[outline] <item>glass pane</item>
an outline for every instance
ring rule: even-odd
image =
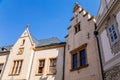
[[[117,35],[115,31],[113,31],[114,37],[114,39],[117,39]]]
[[[112,25],[112,30],[114,30],[114,25]]]
[[[112,35],[113,34],[110,34],[111,40],[112,43],[114,40],[114,39]]]
[[[86,52],[87,51],[83,50],[81,51],[80,52],[80,65],[82,66],[86,65]]]
[[[77,54],[74,54],[73,57],[73,68],[77,68],[78,66],[78,59]]]
[[[109,30],[110,34],[112,31],[110,27]]]

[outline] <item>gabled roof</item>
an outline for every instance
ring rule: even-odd
[[[61,43],[61,42],[58,38],[54,37],[46,39],[38,40],[33,36],[31,36],[31,37],[33,41],[34,44],[35,42],[35,47],[40,47],[49,45]]]
[[[61,42],[58,38],[54,37],[46,39],[38,40],[33,36],[29,33],[29,25],[27,25],[27,27],[21,36],[22,37],[27,35],[23,34],[26,33],[27,31],[27,33],[30,37],[32,44],[35,44],[35,47],[39,48],[37,47],[49,46],[54,45],[63,44],[63,42]],[[10,51],[10,49],[11,49],[13,45],[9,45],[11,46],[6,46],[0,47],[0,52],[3,52]]]
[[[54,37],[46,39],[38,40],[33,36],[31,36],[32,39],[35,44],[35,48],[36,47],[49,46],[47,45],[51,46],[49,45],[54,45],[62,43],[58,38]],[[10,51],[10,50],[13,46],[14,45],[10,45],[8,46],[4,46],[0,47],[0,52],[5,52]],[[4,49],[6,50],[3,50]]]

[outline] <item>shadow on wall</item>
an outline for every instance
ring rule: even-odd
[[[40,77],[40,79],[38,80],[47,80],[48,77]]]

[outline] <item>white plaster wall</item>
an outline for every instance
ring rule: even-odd
[[[0,63],[5,63],[6,61],[6,59],[8,55],[1,55],[0,58]]]
[[[109,4],[110,0],[106,0],[107,4]]]
[[[56,80],[62,80],[62,71],[63,73],[62,69],[63,70],[62,66],[63,64],[63,60],[62,62],[63,58],[63,48],[53,48],[55,49],[50,49],[37,51],[33,54],[35,54],[32,67],[31,73],[30,80],[40,80],[41,77],[45,78],[43,77],[48,77],[47,80],[55,80],[55,78],[57,75],[57,79]],[[47,72],[49,72],[48,67],[49,69],[49,62],[50,58],[57,58],[57,73],[55,76],[51,75],[46,75],[50,73]],[[43,75],[39,76],[37,76],[35,75],[37,71],[37,67],[39,66],[37,66],[39,58],[40,59],[45,59],[45,64],[44,71]]]
[[[24,79],[28,80],[30,70],[33,54],[33,50],[31,48],[31,42],[29,37],[25,37],[24,40],[25,38],[24,51],[22,55],[17,55],[22,41],[23,41],[23,38],[18,39],[18,40],[14,46],[13,47],[10,53],[7,64],[6,65],[4,73],[2,79],[3,80],[18,79]],[[20,75],[16,76],[9,76],[10,72],[11,68],[12,70],[13,61],[16,60],[20,60],[18,59],[23,59],[23,61]]]
[[[55,79],[56,80],[63,80],[63,63],[64,51],[64,47],[62,47],[58,49],[58,53],[57,64],[57,73]]]
[[[120,34],[120,10],[116,16],[117,21],[118,25],[118,29]]]
[[[100,35],[102,44],[104,56],[105,62],[106,62],[113,58],[114,56],[111,51],[110,43],[107,35],[107,32],[104,28],[103,33],[102,31]]]
[[[105,5],[105,0],[100,0],[101,2],[100,3],[100,7],[98,12],[98,16],[102,15],[103,12],[105,8],[106,4]]]
[[[2,70],[1,74],[0,75],[0,79],[3,72],[6,62],[7,56],[9,55],[0,55],[0,64],[4,64]],[[2,54],[1,52],[0,54]]]

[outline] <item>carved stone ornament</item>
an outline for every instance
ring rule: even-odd
[[[120,80],[120,66],[117,66],[108,71],[104,73],[104,76],[105,80]]]

